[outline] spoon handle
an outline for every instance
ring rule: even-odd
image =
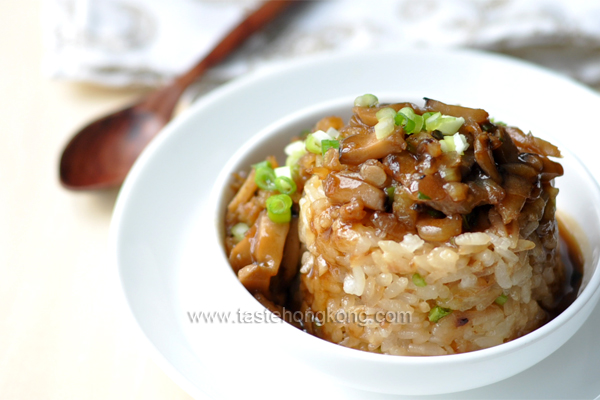
[[[240,46],[249,36],[259,30],[293,4],[298,2],[298,0],[267,0],[261,5],[249,14],[234,28],[205,56],[193,67],[185,73],[177,78],[166,87],[150,94],[144,102],[146,107],[157,112],[167,121],[170,119],[176,102],[186,88],[201,76],[202,76],[207,69],[217,64],[230,54],[234,50]],[[169,96],[172,100],[167,99]]]

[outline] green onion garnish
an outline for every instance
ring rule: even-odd
[[[274,171],[276,177],[283,177],[281,176],[287,177],[291,179],[292,178],[291,169],[289,166],[283,166],[281,167],[275,168]]]
[[[405,119],[406,119],[404,115],[400,113],[398,113],[395,115],[394,122],[395,120],[395,125],[400,126],[404,123]]]
[[[240,223],[235,224],[231,229],[232,236],[234,237],[236,243],[238,243],[244,239],[246,232],[250,229],[248,225],[240,222]]]
[[[423,115],[425,122],[425,129],[427,132],[431,132],[437,129],[438,124],[439,126],[439,121],[437,121],[441,118],[442,114],[439,112],[434,113],[428,112]]]
[[[376,117],[379,122],[383,119],[388,118],[393,118],[396,116],[396,112],[393,108],[385,107],[387,108],[383,108],[378,111],[377,110]]]
[[[297,188],[296,183],[290,178],[286,176],[280,176],[275,179],[275,186],[278,191],[283,194],[290,195],[296,192]]]
[[[376,138],[381,140],[389,136],[393,133],[395,128],[394,119],[390,118],[386,118],[379,121],[374,127]]]
[[[419,191],[417,196],[419,200],[431,200],[431,197],[428,196],[420,191]]]
[[[284,149],[285,154],[289,156],[299,153],[305,154],[306,152],[305,145],[303,141],[299,140],[291,143],[287,145]]]
[[[422,116],[424,120],[425,121],[434,114],[436,113],[433,112],[424,112]]]
[[[415,113],[413,109],[409,107],[404,107],[397,113],[394,119],[395,124],[399,126],[403,126],[404,133],[408,135],[420,132],[422,129],[424,124],[424,120],[422,116]]]
[[[388,199],[392,202],[394,201],[395,191],[395,187],[393,186],[389,186],[391,187],[386,188],[386,192]]]
[[[451,309],[444,308],[437,306],[433,308],[432,308],[429,313],[429,321],[436,323],[442,318],[452,313]]]
[[[445,136],[440,142],[442,152],[447,152],[456,151],[459,155],[463,155],[465,150],[469,147],[466,137],[462,134],[456,133],[451,136]]]
[[[289,195],[285,194],[281,194],[275,195],[269,197],[266,202],[266,205],[268,216],[273,222],[278,223],[285,223],[291,221],[291,209],[293,202]]]
[[[432,115],[425,120],[426,130],[429,132],[436,130],[440,131],[443,135],[452,135],[456,133],[464,123],[465,121],[463,117],[455,117],[441,114],[439,112]]]
[[[272,168],[272,166],[270,162],[266,160],[261,162],[260,162],[251,166],[256,169],[267,167],[268,168]]]
[[[423,287],[427,286],[427,285],[423,277],[418,273],[414,273],[412,276],[412,282],[418,287]]]
[[[501,306],[503,306],[506,302],[508,298],[506,294],[502,294],[495,299],[495,303]]]
[[[255,178],[255,182],[260,189],[267,190],[276,190],[275,183],[276,178],[274,170],[268,166],[262,166],[256,169]]]
[[[337,149],[339,149],[340,144],[338,140],[323,140],[322,139],[321,144],[322,155],[325,155],[328,150],[332,148]]]
[[[374,106],[378,104],[378,98],[375,96],[371,94],[366,94],[356,98],[354,102],[354,105],[360,107],[370,107]]]
[[[413,120],[415,116],[416,115],[413,109],[409,107],[405,107],[401,109],[400,108],[399,113],[402,113],[405,117],[406,118]]]
[[[313,134],[309,134],[305,142],[306,147],[307,148],[305,149],[314,154],[321,154],[321,151],[320,144],[317,139]]]
[[[298,166],[297,166],[299,159],[307,153],[304,141],[296,141],[289,144],[285,147],[284,151],[287,156],[285,165],[291,169],[297,170]]]
[[[413,121],[415,122],[415,126],[413,132],[416,133],[421,132],[422,129],[424,124],[424,120],[422,116],[416,114],[414,117]]]
[[[416,124],[414,120],[410,119],[406,119],[405,122],[404,128],[405,134],[409,135],[415,132]]]

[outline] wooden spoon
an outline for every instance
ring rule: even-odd
[[[188,72],[176,79],[170,84],[150,94],[138,103],[97,120],[80,130],[65,147],[60,162],[60,181],[66,188],[79,190],[108,188],[120,185],[136,159],[149,142],[170,120],[178,100],[186,88],[205,72],[210,67],[221,61],[252,34],[274,18],[294,2],[288,1],[269,0],[247,16],[242,22],[227,34],[224,38],[210,53]]]

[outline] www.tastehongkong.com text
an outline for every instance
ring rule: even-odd
[[[311,312],[293,311],[285,309],[281,312],[272,312],[266,309],[254,312],[246,311],[239,309],[235,311],[204,311],[186,312],[190,323],[198,324],[205,323],[209,324],[216,323],[242,323],[246,324],[261,323],[280,323],[286,321],[292,321],[299,324],[313,323],[317,325],[322,325],[326,323],[354,324],[365,325],[386,323],[397,324],[406,324],[411,322],[411,313],[403,311],[382,311],[368,312],[364,310],[352,311],[337,310],[336,312],[319,311]]]

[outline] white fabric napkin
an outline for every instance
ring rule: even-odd
[[[592,0],[328,0],[330,1],[303,2],[253,37],[238,51],[223,64],[211,71],[206,79],[219,83],[272,62],[305,57],[315,54],[354,51],[376,48],[429,47],[469,47],[502,52],[526,59],[566,73],[590,85],[600,86],[600,2]],[[44,16],[46,47],[45,69],[50,76],[117,86],[137,84],[156,85],[186,70],[210,50],[248,11],[257,5],[258,1],[154,0],[47,0]]]

